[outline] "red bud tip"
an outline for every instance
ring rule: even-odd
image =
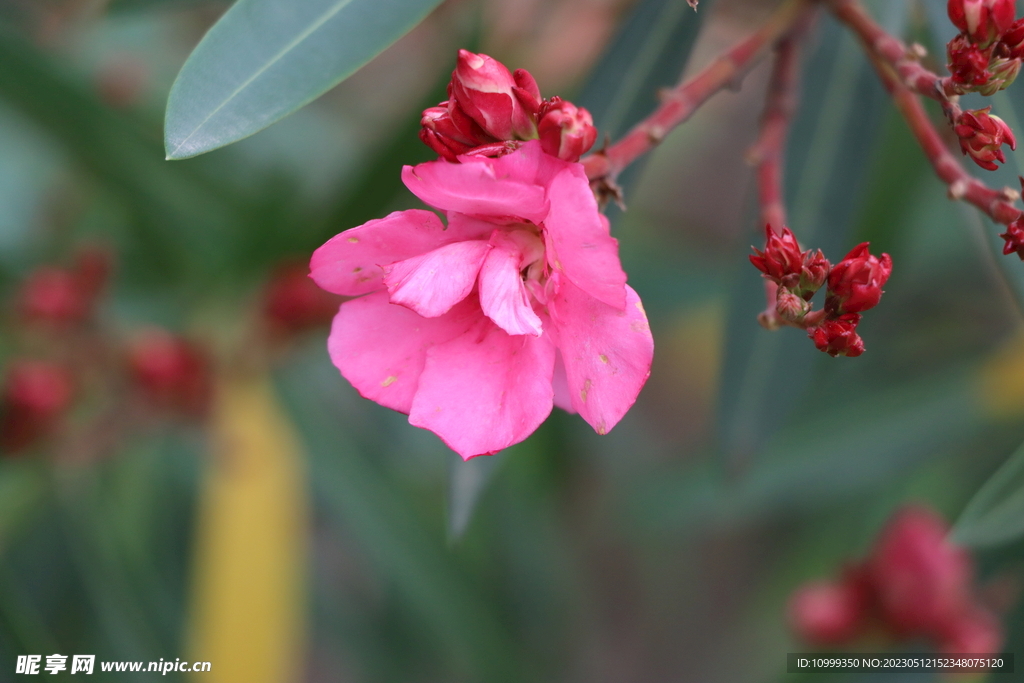
[[[843,356],[856,357],[864,352],[864,344],[862,338],[855,332],[861,317],[857,314],[846,314],[839,318],[826,320],[819,325],[808,329],[808,335],[819,350],[828,354],[833,357]]]
[[[540,120],[538,128],[542,149],[547,153],[567,161],[575,162],[592,147],[597,137],[597,130],[588,111],[556,97],[543,105],[540,111]]]
[[[1024,214],[1007,226],[1007,231],[999,236],[1006,241],[1003,251],[1004,256],[1015,253],[1024,261]]]
[[[32,445],[52,432],[71,403],[74,391],[74,383],[71,375],[65,368],[47,361],[21,359],[9,364],[0,402],[0,448],[5,453],[15,453]]]
[[[877,258],[868,252],[868,243],[862,243],[849,252],[845,258],[833,267],[828,277],[828,288],[825,309],[835,316],[865,311],[877,305],[883,292],[882,287],[889,278],[892,268],[891,258],[886,253]]]
[[[308,276],[308,267],[304,264],[286,264],[279,267],[272,273],[264,291],[262,303],[263,315],[271,330],[277,333],[296,334],[328,324],[338,311],[340,302],[337,297],[319,288]]]
[[[194,415],[201,415],[207,410],[212,391],[212,379],[206,354],[196,345],[161,329],[155,328],[141,333],[131,344],[128,350],[129,373],[136,387],[145,398],[158,408]]]
[[[982,47],[988,47],[1010,28],[1015,16],[1015,0],[948,0],[947,8],[949,17],[953,24],[973,42]]]
[[[989,114],[991,107],[978,110],[964,110],[956,120],[954,130],[958,137],[963,154],[968,155],[980,166],[988,170],[996,170],[998,167],[995,162],[1005,163],[1005,155],[1001,148],[1005,142],[1012,150],[1017,146],[1012,130],[999,117]]]

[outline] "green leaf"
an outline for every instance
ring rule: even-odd
[[[432,533],[396,484],[373,467],[363,445],[357,443],[349,419],[335,407],[344,403],[340,382],[320,353],[279,376],[278,388],[309,453],[312,485],[327,514],[352,533],[379,574],[391,582],[429,633],[449,649],[450,658],[475,670],[477,679],[497,682],[521,680],[523,670],[533,665],[523,660],[496,607],[488,601],[449,551],[442,533]]]
[[[696,13],[684,3],[673,0],[643,0],[633,12],[594,68],[576,103],[590,111],[600,132],[613,138],[619,137],[656,107],[658,89],[674,85],[679,80],[712,2],[705,0]]]
[[[1022,445],[982,486],[967,505],[954,526],[950,536],[957,543],[970,546],[992,546],[1008,543],[1024,535],[1024,445]]]
[[[458,454],[451,453],[449,467],[450,473],[448,499],[448,529],[449,539],[454,541],[462,537],[472,518],[473,513],[482,495],[492,480],[501,463],[505,460],[508,454],[508,450],[486,457],[478,457],[465,462]]]
[[[168,159],[183,159],[216,149],[254,134],[314,100],[360,68],[422,20],[441,0],[239,0],[209,31],[184,64],[170,91],[165,120],[165,146]]]
[[[636,491],[636,509],[640,516],[674,528],[700,524],[728,524],[788,514],[798,514],[859,496],[893,479],[917,463],[970,442],[986,423],[971,378],[976,371],[969,366],[898,385],[840,405],[829,405],[776,433],[764,445],[760,455],[741,479],[724,476],[720,468],[683,469],[676,473],[664,472],[657,481]]]

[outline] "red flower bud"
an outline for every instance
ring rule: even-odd
[[[776,306],[776,311],[782,319],[792,322],[799,322],[810,311],[811,307],[810,302],[790,291],[788,288],[780,286],[777,291]]]
[[[972,567],[967,553],[947,540],[947,524],[933,512],[924,507],[906,507],[895,515],[882,533],[868,562],[868,567],[877,595],[881,612],[887,624],[898,633],[935,635],[962,615],[972,599],[971,593]]]
[[[986,609],[976,606],[971,606],[941,625],[939,632],[939,650],[945,654],[970,654],[983,655],[999,653],[1003,643],[1003,628],[998,619]]]
[[[980,166],[988,170],[994,170],[998,168],[995,162],[1005,163],[1005,156],[1000,147],[1005,143],[1013,150],[1017,146],[1012,130],[998,117],[989,114],[991,107],[978,110],[965,110],[957,119],[953,129],[959,138],[962,153],[969,156]]]
[[[868,243],[862,243],[850,251],[843,260],[834,266],[828,276],[828,290],[825,308],[831,313],[837,315],[862,312],[877,305],[883,292],[881,288],[889,278],[892,268],[891,260],[888,254],[883,254],[878,258],[868,252]]]
[[[871,607],[870,589],[864,580],[861,572],[850,571],[839,581],[817,581],[806,584],[797,590],[788,601],[788,616],[791,627],[802,641],[815,646],[842,645],[856,638],[864,629]]]
[[[843,356],[856,357],[862,354],[864,350],[864,344],[862,339],[855,331],[861,317],[857,314],[846,314],[837,319],[829,319],[815,327],[808,328],[808,335],[813,341],[817,349],[827,353],[833,357]]]
[[[25,449],[52,432],[71,403],[74,391],[72,378],[69,372],[62,367],[46,361],[22,359],[12,362],[8,369],[0,405],[0,449],[6,453],[12,453]]]
[[[31,273],[22,286],[17,305],[22,315],[28,320],[60,325],[72,325],[82,322],[90,313],[90,301],[80,287],[74,273],[59,267],[43,266]]]
[[[538,131],[542,148],[546,153],[570,162],[576,162],[595,142],[597,135],[590,113],[586,109],[578,108],[573,104],[555,97],[541,106]]]
[[[766,225],[766,245],[763,252],[753,247],[755,254],[749,256],[751,263],[761,271],[765,277],[779,284],[784,284],[798,277],[802,272],[804,260],[804,256],[794,235],[788,228],[783,228],[781,236],[775,233],[771,225]]]
[[[420,137],[422,141],[447,160],[455,162],[457,155],[466,153],[481,145],[495,142],[494,138],[488,135],[453,101],[447,101],[425,110],[422,115]]]
[[[974,92],[978,86],[985,86],[993,76],[988,69],[991,56],[989,50],[983,50],[969,41],[962,33],[952,39],[947,45],[948,67],[954,83],[958,85],[961,92]]]
[[[308,267],[304,264],[287,264],[279,267],[272,273],[264,291],[262,305],[264,317],[272,331],[279,333],[299,333],[329,323],[338,311],[340,302],[337,297],[319,288],[308,276]]]
[[[983,47],[987,47],[1009,28],[1014,21],[1015,11],[1015,0],[948,0],[947,8],[950,20],[959,30],[967,35],[971,41]]]
[[[1007,231],[999,235],[1006,241],[1003,251],[1004,256],[1015,252],[1024,262],[1024,214],[1007,226]]]
[[[135,385],[145,398],[159,408],[197,415],[204,413],[208,406],[212,391],[212,380],[206,354],[196,345],[161,329],[155,328],[141,333],[130,345],[128,352],[128,363],[130,375]]]
[[[1003,33],[1000,43],[1001,45],[1001,52],[1006,54],[1010,58],[1020,58],[1024,57],[1024,17],[1014,22],[1007,31]]]
[[[802,269],[799,287],[805,300],[809,300],[818,289],[824,284],[831,269],[831,265],[820,250],[813,252],[809,251],[804,253],[804,264]]]
[[[525,71],[521,73],[518,82],[504,65],[488,56],[460,49],[457,64],[450,86],[451,95],[461,109],[481,127],[485,133],[498,140],[531,139],[536,137],[536,121],[537,107],[540,103],[536,83]]]

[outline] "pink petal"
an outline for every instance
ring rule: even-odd
[[[571,414],[576,414],[577,411],[573,408],[564,361],[561,352],[557,351],[556,356],[552,381],[554,396],[554,405]]]
[[[416,256],[384,267],[384,282],[388,289],[392,303],[404,305],[425,317],[432,318],[442,315],[469,295],[474,286],[484,260],[491,248],[489,242],[472,240],[449,244],[422,255]]]
[[[625,305],[625,288],[626,276],[619,261],[617,241],[611,237],[607,219],[599,211],[581,164],[569,164],[567,168],[553,178],[547,189],[551,208],[544,222],[544,232],[549,252],[547,258],[554,269],[562,271],[574,284],[602,302],[621,310]]]
[[[549,306],[552,322],[556,329],[559,348],[564,358],[572,405],[599,434],[604,434],[615,426],[632,405],[649,375],[653,354],[653,341],[643,307],[635,291],[627,285],[625,310],[618,310],[597,300],[566,280],[560,280]]]
[[[504,218],[518,217],[539,224],[547,214],[548,206],[543,186],[504,176],[496,175],[492,163],[469,163],[455,164],[442,160],[402,168],[402,178],[408,189],[427,204],[443,210],[478,216],[490,216]]]
[[[491,166],[495,177],[506,178],[520,182],[547,187],[551,180],[560,172],[573,165],[543,151],[539,140],[531,140],[523,143],[518,151],[496,158],[466,155],[458,157],[464,164],[479,163]]]
[[[539,336],[542,331],[541,321],[532,308],[520,272],[520,266],[523,256],[515,241],[506,234],[497,233],[492,239],[493,248],[487,255],[480,272],[480,286],[479,295],[481,307],[485,315],[510,335],[527,335]]]
[[[310,264],[311,276],[320,287],[332,293],[349,296],[357,296],[382,288],[383,265],[429,251],[445,243],[447,236],[443,224],[436,214],[425,210],[409,210],[393,213],[382,219],[376,219],[336,235],[314,252]]]
[[[443,316],[435,318],[425,318],[402,306],[389,304],[387,292],[381,291],[343,303],[334,320],[328,342],[328,350],[332,360],[343,376],[365,397],[394,410],[409,413],[424,364],[427,349],[461,334],[478,323],[482,316],[475,297],[468,298]]]
[[[473,329],[458,337],[429,349],[409,419],[411,424],[433,431],[450,447],[465,459],[480,455],[493,453],[526,439],[551,412],[553,396],[551,383],[555,349],[549,337],[511,336],[484,318]]]

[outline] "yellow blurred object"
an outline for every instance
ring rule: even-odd
[[[301,446],[292,424],[281,408],[266,375],[222,377],[219,382],[213,419],[214,452],[208,463],[199,511],[193,585],[192,624],[189,657],[194,661],[211,661],[211,672],[194,674],[192,679],[210,683],[288,683],[300,679],[305,629],[305,585],[307,553],[307,495]]]
[[[1004,344],[982,366],[980,378],[980,393],[986,413],[998,418],[1015,418],[1024,417],[1024,331],[1021,331]]]

